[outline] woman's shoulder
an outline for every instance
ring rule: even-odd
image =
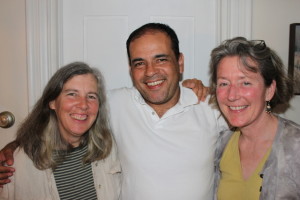
[[[279,118],[279,133],[278,133],[280,137],[278,137],[277,141],[283,145],[286,150],[289,149],[291,149],[291,151],[295,151],[296,149],[300,151],[300,125],[288,119],[287,119],[280,117]]]
[[[283,128],[284,132],[285,132],[290,135],[292,134],[296,134],[294,135],[300,137],[300,125],[293,121],[285,118],[279,117],[279,121],[283,124]]]
[[[111,151],[109,155],[105,158],[101,160],[95,161],[94,160],[93,165],[97,167],[97,168],[101,168],[107,172],[111,174],[118,173],[122,172],[121,171],[121,166],[120,161],[118,155],[117,147],[116,147],[115,143],[113,143]]]

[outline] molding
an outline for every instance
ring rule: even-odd
[[[62,5],[62,1],[56,0],[26,0],[26,17],[27,39],[27,52],[28,82],[28,106],[30,110],[40,96],[46,84],[53,73],[57,70],[60,65],[62,56],[61,45],[61,26],[60,22]]]
[[[252,39],[252,22],[253,0],[217,0],[217,7],[216,5],[217,13],[217,26],[216,28],[217,32],[217,36],[216,40],[218,44],[224,40],[232,38],[236,36],[242,36],[248,39]]]

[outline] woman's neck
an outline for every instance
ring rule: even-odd
[[[278,125],[278,119],[275,115],[271,114],[267,114],[263,119],[257,120],[257,122],[251,124],[251,125],[244,127],[240,128],[241,134],[241,138],[239,138],[245,142],[255,142],[253,143],[268,141],[273,140],[275,137]]]

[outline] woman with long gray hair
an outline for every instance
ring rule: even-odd
[[[16,170],[11,179],[11,183],[4,185],[2,189],[0,187],[0,199],[94,199],[117,200],[120,192],[120,166],[108,119],[106,104],[106,98],[103,79],[100,72],[81,62],[76,62],[67,65],[59,69],[48,82],[41,97],[37,102],[31,112],[18,130],[16,141],[19,146],[14,155],[15,161],[13,166]]]

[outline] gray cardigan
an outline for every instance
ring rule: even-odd
[[[260,200],[300,200],[300,125],[297,124],[289,120],[282,118],[278,116],[279,122],[277,131],[275,139],[272,148],[271,152],[259,176],[263,178],[263,181],[261,189]],[[214,194],[214,200],[218,199],[217,198],[217,190],[220,177],[220,170],[219,166],[220,160],[222,156],[223,151],[233,132],[229,130],[222,132],[218,140],[215,157],[215,171]]]

